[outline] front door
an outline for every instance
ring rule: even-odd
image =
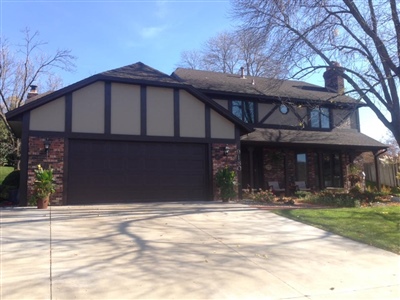
[[[263,180],[263,160],[262,149],[261,147],[243,146],[241,149],[242,171],[242,189],[248,189],[250,188],[255,189],[264,189]]]

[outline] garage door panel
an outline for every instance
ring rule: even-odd
[[[68,204],[127,202],[136,201],[191,200],[203,200],[207,198],[207,190],[208,176],[206,160],[207,148],[205,144],[146,143],[131,142],[109,141],[70,140],[68,169],[69,173],[68,190]]]

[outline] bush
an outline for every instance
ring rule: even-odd
[[[5,177],[0,188],[0,201],[10,200],[10,195],[14,190],[18,190],[19,186],[20,172],[19,170],[14,170],[16,171],[13,171]]]
[[[373,192],[369,190],[364,192],[357,186],[352,187],[348,193],[344,192],[333,191],[325,190],[315,194],[309,194],[304,198],[306,202],[317,204],[332,206],[341,207],[359,207],[363,204],[371,204],[369,203],[384,201],[388,199],[388,197],[385,192]]]
[[[7,186],[13,186],[18,188],[19,187],[20,177],[20,172],[19,170],[15,170],[13,171],[5,177],[2,183],[2,185]]]
[[[226,167],[217,171],[215,178],[217,187],[220,188],[220,195],[222,200],[225,201],[235,197],[236,195],[234,188],[234,184],[235,172],[231,170],[227,167]]]
[[[273,202],[275,196],[271,191],[267,190],[265,190],[259,189],[257,192],[253,193],[250,195],[251,199],[256,200],[254,201],[265,202]]]
[[[295,194],[297,197],[302,198],[306,198],[311,195],[312,195],[312,193],[307,191],[296,191]]]

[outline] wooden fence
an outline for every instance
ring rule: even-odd
[[[394,164],[386,164],[378,163],[379,171],[380,178],[381,184],[393,187],[398,186],[400,186],[400,180],[396,178],[397,172],[399,172],[400,170],[400,163]],[[371,163],[372,164],[364,164],[364,171],[366,175],[366,180],[374,182],[376,182],[376,177],[375,164]]]

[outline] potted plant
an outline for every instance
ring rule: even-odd
[[[46,209],[48,206],[51,193],[52,195],[55,191],[55,186],[53,182],[53,169],[49,168],[50,169],[43,169],[41,165],[38,165],[38,167],[35,171],[35,178],[33,194],[33,198],[37,205],[37,209]]]
[[[236,196],[236,194],[234,188],[234,184],[235,172],[231,170],[227,167],[221,169],[217,172],[215,177],[217,186],[220,190],[220,195],[223,202],[227,202],[232,198]]]

